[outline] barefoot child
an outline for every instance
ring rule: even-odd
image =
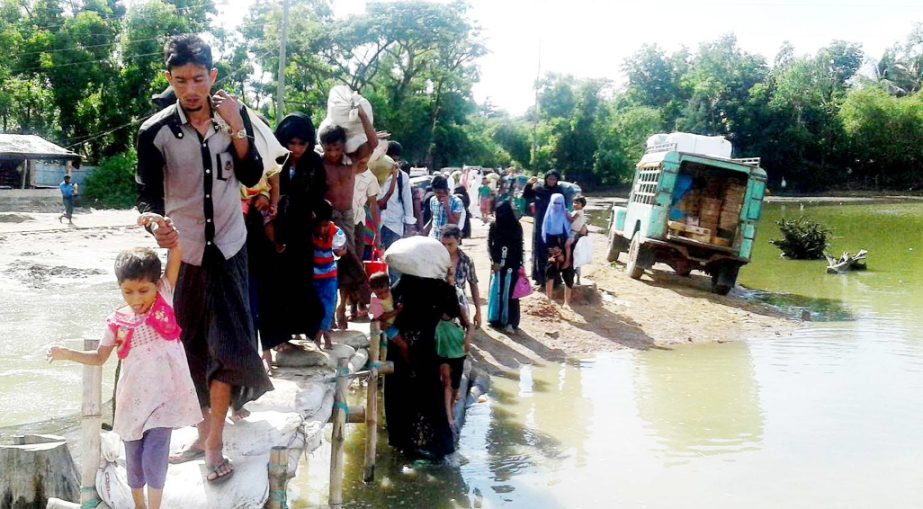
[[[325,349],[332,349],[332,342],[329,334],[331,330],[336,306],[338,285],[337,278],[337,265],[336,258],[347,253],[347,239],[343,230],[333,223],[333,208],[330,202],[322,199],[315,207],[315,225],[312,237],[314,249],[314,277],[313,284],[324,309],[324,315],[320,325],[318,336],[314,338],[315,345],[320,349],[320,337],[323,336]]]
[[[444,389],[444,401],[449,425],[454,429],[454,418],[452,408],[453,404],[457,397],[465,359],[470,347],[470,338],[471,328],[468,320],[467,313],[462,304],[462,295],[458,295],[458,310],[457,317],[461,325],[456,322],[455,316],[444,313],[436,328],[435,336],[436,342],[436,351],[440,365],[440,376]],[[447,281],[454,286],[454,269],[450,268]],[[460,293],[457,287],[455,292]]]
[[[135,507],[141,509],[156,509],[160,508],[167,467],[172,429],[198,424],[202,416],[183,346],[180,341],[180,329],[175,319],[172,304],[173,290],[178,277],[182,254],[178,246],[169,250],[165,273],[161,277],[161,263],[156,253],[150,248],[137,248],[121,252],[115,260],[115,274],[126,304],[112,313],[107,320],[107,328],[96,351],[77,351],[61,347],[51,347],[47,353],[48,361],[67,360],[89,365],[103,365],[114,349],[123,363],[116,396],[116,410],[113,429],[124,441],[128,483],[131,489]],[[143,227],[154,221],[162,227],[168,224],[160,215],[144,213],[138,220]],[[145,484],[147,488],[147,503],[144,494]]]
[[[378,321],[380,330],[385,333],[387,340],[396,345],[405,361],[409,362],[408,344],[403,340],[394,324],[397,316],[401,310],[401,305],[395,305],[391,292],[389,275],[385,272],[376,272],[370,278],[370,283],[372,294],[369,312],[373,320]]]

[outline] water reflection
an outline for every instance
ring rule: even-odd
[[[639,417],[645,421],[647,429],[655,435],[666,456],[689,459],[707,455],[734,453],[759,448],[763,437],[764,418],[759,401],[759,392],[754,379],[754,370],[747,343],[690,346],[680,346],[671,351],[653,350],[638,355],[635,371],[636,402]]]

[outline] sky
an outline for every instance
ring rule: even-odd
[[[607,78],[618,84],[625,82],[621,67],[624,60],[646,43],[656,43],[670,53],[685,46],[694,51],[700,43],[717,39],[723,34],[734,33],[742,50],[763,55],[770,64],[785,40],[793,43],[797,55],[811,54],[836,39],[861,43],[867,57],[878,59],[885,49],[905,39],[916,23],[923,23],[923,0],[651,0],[643,1],[597,0],[469,0],[471,17],[482,27],[481,39],[490,52],[480,60],[481,81],[474,86],[475,99],[519,116],[534,103],[534,82],[538,71],[570,74],[580,78]],[[244,16],[249,0],[217,0],[220,20],[229,25],[237,24]],[[362,13],[366,0],[332,0],[336,16]]]

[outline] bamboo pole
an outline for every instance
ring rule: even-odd
[[[348,409],[347,403],[348,367],[348,359],[341,357],[338,361],[334,403],[334,419],[331,437],[331,451],[329,493],[329,504],[332,509],[341,509],[343,500],[342,493],[345,434],[345,425]]]
[[[96,507],[101,501],[97,492],[95,483],[100,461],[100,455],[101,437],[100,432],[102,420],[101,409],[102,409],[101,396],[102,366],[83,365],[82,378],[82,406],[81,413],[82,417],[81,432],[82,442],[84,449],[82,464],[80,468],[81,479],[80,498],[81,507],[88,508]],[[84,339],[84,350],[95,350],[98,346],[99,340]]]
[[[379,370],[380,363],[379,356],[381,334],[378,321],[372,321],[370,325],[369,357],[370,375],[367,386],[366,417],[366,436],[363,480],[367,483],[374,481],[376,462],[377,432],[378,411],[377,409]]]
[[[272,448],[268,466],[269,484],[269,497],[266,504],[266,509],[287,509],[287,494],[286,485],[291,476],[288,471],[288,449],[283,446],[276,446]]]

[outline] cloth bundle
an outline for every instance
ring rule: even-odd
[[[402,274],[408,274],[419,277],[434,279],[445,279],[450,265],[450,257],[448,252],[441,242],[431,237],[415,236],[397,240],[388,248],[384,255],[384,259],[388,266]]]

